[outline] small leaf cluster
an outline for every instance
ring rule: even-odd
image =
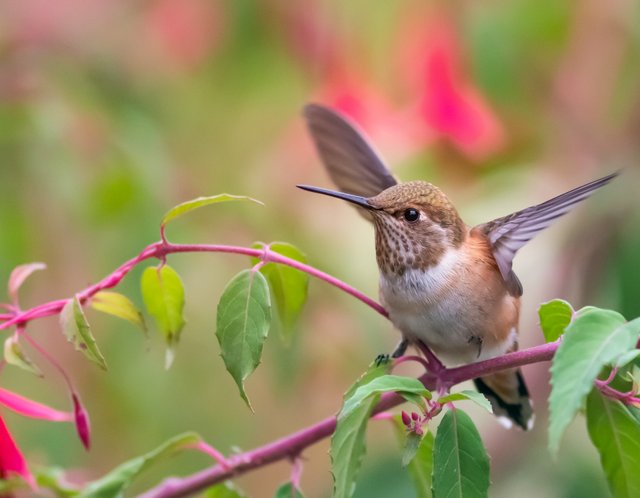
[[[483,441],[472,419],[456,403],[469,400],[491,412],[491,404],[480,392],[466,390],[449,393],[445,377],[451,368],[429,373],[439,386],[437,400],[420,380],[391,374],[393,362],[376,360],[344,395],[342,408],[337,416],[330,450],[334,498],[351,498],[366,449],[366,431],[373,414],[391,419],[402,446],[402,463],[411,478],[419,498],[436,496],[487,497],[490,484],[490,463]],[[549,403],[549,451],[557,455],[563,433],[577,414],[584,413],[590,439],[597,450],[611,491],[615,497],[640,497],[640,371],[640,318],[629,321],[615,311],[589,307],[575,311],[567,301],[555,300],[544,304],[539,308],[540,325],[553,357]],[[273,325],[277,324],[282,342],[289,345],[308,293],[309,275],[318,271],[307,266],[304,254],[289,243],[256,243],[250,248],[233,248],[236,252],[250,257],[250,267],[237,273],[226,285],[218,302],[215,333],[225,367],[237,385],[241,399],[252,409],[244,384],[261,362],[263,346]],[[224,194],[191,200],[168,211],[161,224],[161,241],[153,245],[153,252],[141,254],[132,266],[149,257],[158,257],[161,263],[143,270],[140,285],[143,303],[167,345],[166,367],[170,366],[186,323],[184,312],[186,291],[178,273],[166,263],[166,255],[177,248],[164,237],[167,223],[188,212],[207,205],[231,201],[257,201],[246,197]],[[104,371],[108,365],[92,333],[85,311],[86,306],[126,320],[147,334],[146,318],[128,297],[110,290],[125,275],[116,273],[112,283],[95,286],[59,303],[61,329],[69,342]],[[103,477],[80,488],[69,485],[53,470],[35,473],[38,484],[63,497],[118,497],[144,469],[163,458],[184,449],[196,449],[211,455],[222,467],[228,463],[220,453],[206,445],[196,433],[178,435],[149,453],[123,463]],[[21,348],[20,339],[26,325],[16,320],[16,332],[4,341],[5,361],[36,374],[41,373]],[[45,267],[41,262],[16,267],[9,280],[10,311],[20,312],[17,294],[19,287],[30,274]],[[89,417],[68,380],[74,406],[73,417],[82,442],[89,448]],[[275,498],[303,498],[299,486],[299,473],[295,467],[290,480],[276,489]],[[235,498],[245,496],[228,481],[209,488],[204,495],[209,498]],[[394,417],[378,410],[395,395],[394,405],[404,401],[413,405],[413,410]],[[13,480],[1,480],[0,492],[13,489]],[[45,317],[49,312],[45,305],[39,309]],[[298,453],[286,455],[297,461]],[[438,417],[437,431],[433,422]]]
[[[216,333],[225,367],[236,383],[242,398],[251,409],[251,405],[243,384],[260,363],[264,344],[273,321],[272,299],[275,303],[281,338],[285,344],[291,344],[294,329],[307,297],[309,275],[295,269],[255,257],[251,258],[252,268],[243,270],[231,279],[224,289],[217,306]],[[166,368],[171,366],[181,334],[186,324],[184,315],[185,289],[179,274],[164,261],[158,266],[147,267],[142,274],[140,284],[141,292],[146,311],[151,315],[167,346]],[[61,322],[66,338],[93,362],[106,370],[107,364],[95,340],[79,299],[76,295],[68,301],[61,314]],[[90,303],[94,309],[125,319],[146,332],[147,328],[143,315],[125,295],[110,291],[101,291],[91,298]],[[185,202],[169,210],[162,220],[161,233],[164,243],[166,224],[184,214],[207,205],[232,201],[259,201],[243,196],[221,194],[216,196],[202,197]],[[302,263],[306,262],[306,256],[292,245],[282,242],[265,243],[257,242],[252,246],[266,255],[276,253]],[[16,363],[21,362],[25,368],[31,367],[12,344],[5,344]]]
[[[637,347],[640,334],[640,319],[628,321],[617,312],[588,306],[575,312],[568,302],[557,300],[542,305],[539,312],[542,328],[546,339],[560,341],[551,369],[551,392],[549,400],[550,417],[549,422],[549,447],[552,454],[557,454],[562,435],[569,424],[580,411],[585,413],[589,436],[600,455],[602,466],[612,494],[616,497],[640,496],[640,401],[638,396],[640,373],[639,351]]]
[[[459,408],[451,406],[454,401],[470,400],[491,411],[491,407],[487,399],[480,393],[468,391],[450,394],[433,401],[431,392],[417,379],[388,374],[389,364],[379,365],[374,363],[346,393],[342,408],[337,417],[337,426],[331,441],[332,472],[334,480],[333,498],[347,498],[353,495],[360,466],[366,450],[366,429],[374,408],[384,393],[395,393],[414,405],[420,411],[409,414],[403,411],[400,417],[392,418],[403,448],[402,463],[407,469],[419,497],[446,496],[482,497],[487,495],[489,484],[489,459],[478,431],[470,417]],[[449,406],[439,424],[435,436],[426,426],[445,406]]]
[[[617,497],[640,497],[640,399],[637,395],[640,384],[640,352],[637,348],[640,331],[640,318],[629,322],[617,312],[590,307],[575,311],[566,301],[556,300],[542,305],[539,310],[541,329],[546,340],[558,344],[551,371],[549,435],[549,448],[552,454],[557,454],[561,436],[572,419],[581,411],[585,413],[589,435],[601,458],[603,468],[613,495]],[[334,497],[349,498],[354,493],[358,472],[366,449],[365,438],[367,425],[382,393],[395,393],[419,408],[410,413],[404,411],[393,419],[404,446],[402,460],[414,484],[418,497],[444,496],[487,497],[489,487],[489,459],[478,431],[468,415],[451,403],[468,399],[491,411],[491,405],[485,397],[476,391],[464,391],[447,394],[433,401],[431,395],[418,380],[389,374],[383,367],[373,365],[346,394],[331,445],[332,469],[334,480]],[[434,435],[429,422],[447,406]]]

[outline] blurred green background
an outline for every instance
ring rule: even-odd
[[[541,343],[536,312],[539,303],[552,298],[615,308],[629,319],[640,315],[640,212],[637,208],[640,107],[640,10],[638,2],[499,0],[490,2],[356,1],[92,0],[7,0],[0,5],[0,278],[5,281],[14,265],[44,260],[49,269],[32,277],[22,290],[22,307],[68,296],[99,279],[158,238],[158,222],[168,208],[189,198],[225,192],[260,198],[266,206],[231,204],[206,208],[172,224],[167,231],[171,241],[250,245],[254,240],[291,242],[307,254],[309,262],[373,296],[378,295],[372,229],[345,205],[295,189],[296,182],[330,186],[304,128],[299,110],[309,100],[339,107],[358,121],[401,178],[431,180],[446,191],[469,224],[479,223],[541,201],[621,167],[625,175],[523,249],[514,266],[525,286],[521,327],[521,347]],[[234,255],[194,254],[170,256],[169,263],[181,273],[187,290],[187,322],[172,370],[164,371],[164,345],[156,333],[147,341],[131,325],[89,310],[88,317],[111,369],[105,374],[72,350],[53,318],[30,323],[28,331],[69,370],[90,413],[94,437],[92,451],[85,453],[70,426],[25,419],[3,410],[2,415],[31,464],[64,466],[73,480],[89,479],[183,431],[193,429],[224,453],[260,445],[337,412],[342,393],[377,353],[391,350],[397,338],[390,325],[362,304],[315,280],[292,349],[284,349],[273,330],[261,365],[246,385],[256,413],[249,413],[223,367],[214,333],[216,302],[227,280],[249,262]],[[582,419],[573,424],[556,463],[546,453],[547,364],[524,368],[538,414],[533,433],[507,432],[490,417],[469,407],[492,456],[492,496],[598,497],[607,495],[596,452],[590,447]],[[357,497],[413,496],[390,426],[380,421],[370,425],[368,451]],[[47,374],[43,381],[10,366],[2,370],[2,387],[65,410],[71,405],[60,377],[32,350],[28,351]],[[307,498],[329,497],[331,480],[326,440],[306,451],[302,484]],[[269,497],[290,472],[284,462],[237,479],[248,496]],[[192,472],[211,463],[202,455],[184,455],[153,468],[135,485],[134,492],[152,486],[164,476]],[[443,122],[427,110],[437,100],[469,111],[456,123]],[[140,305],[138,267],[119,288]],[[472,121],[479,129],[463,130]]]

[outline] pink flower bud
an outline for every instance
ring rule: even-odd
[[[81,403],[76,393],[72,393],[72,397],[74,406],[74,413],[77,432],[82,442],[85,449],[89,450],[90,446],[90,423],[88,413]]]
[[[411,417],[414,421],[418,421],[420,417],[418,413],[414,412],[411,413]]]
[[[403,422],[405,426],[409,427],[411,424],[411,419],[407,412],[403,411],[401,413],[401,417]]]

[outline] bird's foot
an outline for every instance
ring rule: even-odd
[[[381,365],[386,364],[391,360],[391,358],[389,354],[378,354],[374,360],[375,366],[378,367]]]

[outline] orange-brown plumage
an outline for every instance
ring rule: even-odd
[[[311,105],[304,108],[310,131],[327,170],[342,192],[305,186],[301,188],[344,199],[356,205],[361,213],[375,225],[376,260],[380,270],[380,296],[395,327],[400,330],[403,340],[394,354],[403,354],[407,345],[418,341],[426,345],[449,365],[471,362],[494,357],[517,349],[517,334],[522,286],[512,269],[512,260],[518,250],[530,239],[615,176],[610,175],[567,192],[546,202],[472,228],[463,222],[453,204],[439,188],[422,180],[399,184],[356,127],[343,117],[322,106]],[[497,415],[505,417],[525,429],[531,426],[533,416],[526,386],[519,370],[509,370],[476,379],[477,389],[489,398]]]

